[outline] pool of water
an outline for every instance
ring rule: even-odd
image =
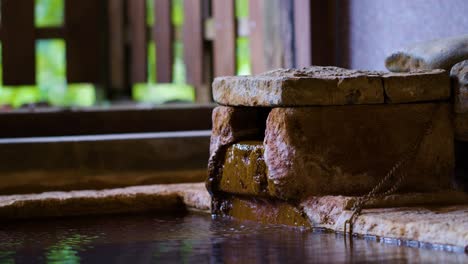
[[[0,263],[52,263],[56,262],[77,263],[234,263],[307,263],[376,262],[468,263],[467,254],[399,246],[362,239],[354,239],[351,243],[339,235],[315,232],[281,226],[272,226],[229,219],[213,219],[207,214],[191,213],[187,215],[167,216],[150,215],[74,218],[6,223],[0,224]]]

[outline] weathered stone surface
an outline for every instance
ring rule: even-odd
[[[349,70],[335,67],[324,67],[314,66],[300,69],[281,69],[268,72],[255,76],[220,77],[215,79],[213,83],[213,96],[215,101],[223,105],[240,106],[298,106],[323,105],[368,104],[384,103],[383,89],[378,72]]]
[[[419,71],[407,73],[387,73],[382,75],[387,102],[394,103],[399,103],[429,101],[448,99],[450,98],[450,78],[444,70],[428,70],[426,71]]]
[[[374,209],[364,209],[359,217],[354,222],[352,231],[356,234],[367,235],[437,244],[450,245],[458,247],[462,250],[468,245],[468,198],[466,194],[454,192],[439,192],[441,193],[397,195],[391,196],[390,201],[382,200],[370,206]],[[349,210],[352,204],[353,197],[335,196],[323,196],[321,197],[311,197],[303,201],[300,206],[307,215],[313,227],[329,229],[340,232],[344,232],[344,223],[353,214]],[[421,206],[420,202],[430,207]],[[442,202],[438,203],[439,198]]]
[[[263,138],[266,120],[269,110],[270,109],[254,108],[239,108],[222,106],[218,106],[213,110],[212,121],[213,126],[212,130],[210,146],[210,156],[212,156],[217,149],[221,146],[229,145],[237,141],[245,139],[254,140]]]
[[[416,70],[439,69],[449,70],[455,64],[463,60],[468,59],[468,35],[462,35],[464,36],[459,36],[435,40],[427,42],[419,43],[392,54],[386,59],[385,64],[388,69],[393,72],[407,72]]]
[[[222,106],[218,106],[213,110],[212,119],[213,126],[210,143],[210,157],[208,163],[208,178],[206,182],[209,192],[217,191],[221,174],[222,176],[222,166],[227,148],[232,144],[241,140],[261,140],[264,134],[266,119],[270,109],[266,108],[238,108]]]
[[[265,196],[267,193],[267,175],[266,166],[263,157],[263,145],[261,141],[242,141],[242,142],[231,145],[227,150],[223,166],[221,179],[219,189],[225,192],[235,194],[259,196]]]
[[[375,105],[338,107],[278,108],[273,109],[268,117],[264,143],[264,156],[267,167],[270,193],[279,198],[296,200],[312,195],[338,194],[343,195],[363,195],[370,191],[405,154],[422,138],[421,143],[414,158],[397,173],[405,173],[406,177],[399,190],[403,192],[412,191],[420,191],[424,192],[450,188],[454,165],[453,131],[450,116],[450,105],[446,103],[428,103],[422,104]],[[432,119],[432,128],[425,134],[428,121]]]
[[[455,113],[468,113],[468,59],[458,63],[453,66],[450,72],[450,76],[452,80],[454,97],[454,109]]]
[[[72,216],[81,215],[97,215],[123,213],[160,212],[182,211],[188,208],[206,211],[210,209],[210,197],[202,182],[195,184],[179,184],[157,185],[140,186],[102,190],[88,190],[64,192],[47,192],[39,194],[8,195],[4,196],[0,196],[0,215],[2,220],[44,217]]]

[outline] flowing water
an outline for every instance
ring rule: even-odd
[[[3,223],[0,227],[0,263],[169,263],[326,263],[373,262],[386,263],[468,263],[468,255],[463,252],[459,253],[400,246],[363,239],[354,239],[351,244],[338,234],[320,233],[280,226],[261,225],[256,223],[226,219],[213,219],[207,214],[191,213],[187,215],[169,216],[150,215],[73,218],[33,221],[20,221],[13,223]]]

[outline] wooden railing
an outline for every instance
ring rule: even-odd
[[[1,0],[1,25],[0,36],[2,44],[3,64],[3,81],[5,85],[35,84],[35,40],[47,38],[60,38],[66,41],[66,75],[68,84],[84,82],[99,84],[111,94],[129,93],[132,84],[147,81],[147,49],[148,41],[153,39],[156,45],[156,70],[157,82],[171,82],[174,59],[173,52],[173,45],[175,34],[171,19],[171,0],[154,0],[155,23],[151,28],[146,25],[146,0],[65,0],[64,25],[59,27],[43,28],[34,28],[34,0]],[[250,48],[252,73],[259,73],[273,68],[303,66],[317,62],[321,64],[333,64],[333,38],[328,37],[333,30],[333,24],[319,22],[330,16],[329,11],[334,9],[330,1],[306,0],[249,0],[249,18],[245,20],[237,20],[235,14],[235,0],[184,0],[184,21],[182,33],[187,82],[195,87],[197,102],[211,102],[210,84],[214,76],[236,75],[236,37],[241,36],[248,36],[250,40]],[[315,25],[311,21],[318,21]]]

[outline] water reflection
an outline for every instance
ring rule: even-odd
[[[186,216],[163,217],[154,215],[81,218],[30,222],[4,223],[0,229],[0,263],[55,263],[59,262],[76,263],[149,263],[156,262],[199,263],[310,263],[377,262],[468,263],[468,255],[461,253],[454,253],[390,245],[362,239],[354,239],[352,248],[340,235],[322,233],[313,233],[303,230],[224,219],[211,219],[208,215],[191,214]]]

